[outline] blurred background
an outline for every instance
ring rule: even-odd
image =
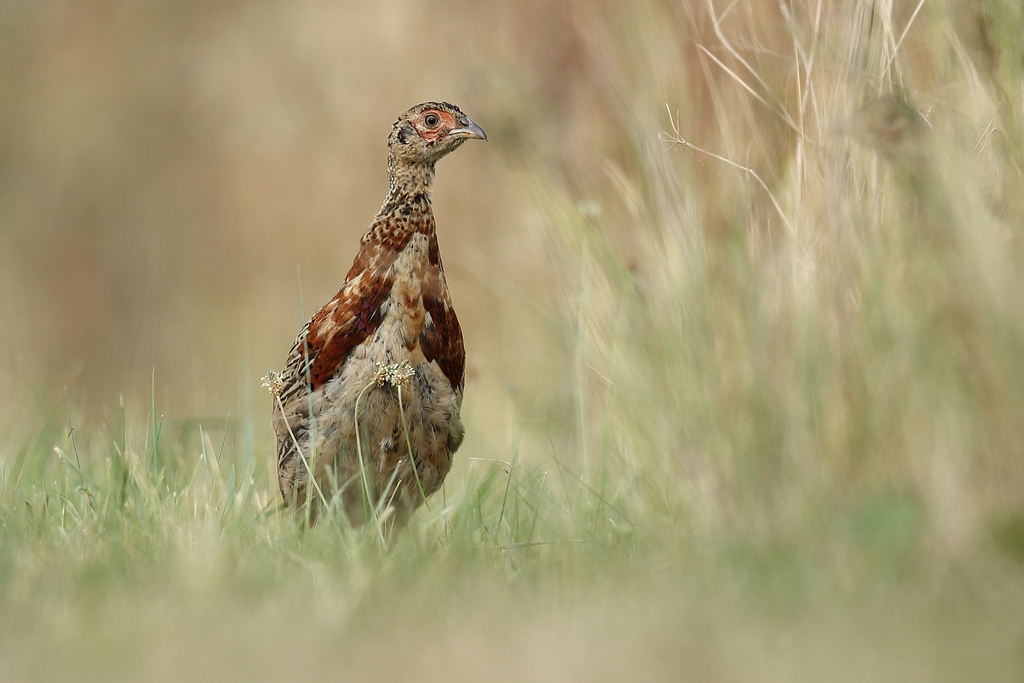
[[[527,2],[503,9],[471,2],[397,0],[371,3],[264,2],[248,3],[9,2],[0,16],[0,193],[2,252],[2,360],[8,386],[62,387],[92,404],[115,403],[117,393],[149,392],[152,372],[174,410],[221,413],[236,402],[239,383],[280,364],[300,322],[334,293],[385,190],[384,143],[392,121],[411,104],[427,99],[451,99],[482,121],[493,139],[444,162],[436,204],[449,277],[471,342],[472,367],[489,381],[519,376],[511,369],[525,354],[540,362],[528,331],[508,322],[518,304],[507,287],[542,305],[552,305],[545,227],[536,215],[538,188],[554,187],[571,199],[594,200],[617,173],[629,178],[640,145],[657,147],[650,133],[669,129],[669,114],[683,107],[689,140],[713,149],[726,124],[750,126],[749,148],[737,152],[750,165],[792,141],[792,131],[769,109],[752,112],[753,121],[734,121],[721,98],[751,97],[705,54],[718,43],[706,3]],[[797,87],[786,19],[772,3],[752,2],[729,14],[729,27],[763,46],[757,67],[784,94]],[[916,87],[939,87],[930,60],[926,16],[901,38]],[[963,3],[966,45],[989,39],[983,4]],[[824,66],[828,77],[877,87],[882,79],[855,63]],[[917,3],[896,3],[892,22],[904,26]],[[852,15],[861,3],[826,3],[825,11]],[[620,223],[622,242],[633,241],[628,221]],[[713,59],[735,60],[719,46]],[[714,213],[714,195],[701,208]]]
[[[78,664],[124,644],[146,638],[153,681],[169,675],[163,660],[219,660],[226,640],[256,669],[294,673],[294,663],[250,643],[310,644],[325,657],[297,663],[333,671],[350,655],[368,672],[393,659],[393,641],[375,637],[402,623],[415,641],[402,665],[413,672],[445,645],[480,642],[478,667],[510,680],[639,675],[672,681],[684,663],[702,680],[1020,680],[1024,487],[1024,8],[1017,0],[523,0],[511,4],[447,0],[172,2],[7,0],[0,5],[0,488],[0,650],[49,667],[49,634],[64,634],[67,680],[81,680]],[[466,440],[447,483],[445,506],[424,513],[391,556],[325,528],[307,536],[264,514],[276,501],[265,372],[280,368],[300,325],[335,293],[386,190],[386,137],[397,115],[422,100],[453,101],[486,130],[490,141],[466,145],[439,165],[434,205],[445,270],[467,341]],[[506,503],[527,513],[508,524]]]
[[[896,338],[910,330],[920,291],[888,276],[904,267],[906,254],[885,240],[908,223],[876,157],[840,131],[864,100],[895,90],[915,98],[961,176],[948,179],[967,200],[961,217],[997,243],[969,273],[1014,271],[1024,247],[1016,237],[1021,219],[1021,9],[1011,2],[714,2],[525,0],[512,6],[464,1],[134,3],[7,2],[0,12],[0,301],[0,408],[9,422],[72,405],[103,424],[126,402],[177,420],[252,414],[261,444],[270,438],[258,377],[282,364],[300,324],[335,293],[386,190],[385,141],[393,120],[411,105],[424,100],[453,100],[488,131],[490,139],[443,160],[434,204],[446,271],[468,344],[467,417],[478,448],[506,450],[513,422],[531,421],[550,433],[552,417],[572,433],[606,439],[642,459],[723,463],[749,438],[759,478],[784,461],[764,452],[836,453],[842,463],[861,450],[906,450],[906,441],[868,419],[872,409],[901,399],[877,382],[903,363],[879,342],[874,310],[857,306],[877,291]],[[965,305],[1004,317],[1019,289],[1007,279]],[[981,392],[1004,407],[997,432],[1009,440],[1019,405],[1010,385]],[[793,423],[795,404],[835,416],[837,427]],[[820,347],[826,372],[801,380],[798,370]],[[1012,315],[1007,329],[975,331],[1003,343],[1021,330]],[[1011,359],[1013,345],[977,352],[986,358]],[[934,394],[924,377],[911,372],[908,384]],[[672,144],[679,137],[721,158]],[[997,361],[987,377],[1017,372]],[[806,394],[806,380],[822,385],[824,394]]]
[[[509,288],[550,304],[543,231],[524,200],[541,166],[570,179],[572,155],[616,153],[595,84],[587,84],[588,57],[571,4],[537,2],[503,10],[470,2],[400,2],[196,3],[6,3],[0,18],[0,355],[7,396],[20,403],[32,391],[45,402],[65,392],[99,416],[118,403],[118,395],[148,397],[155,372],[157,397],[169,414],[220,415],[238,411],[240,395],[252,391],[267,368],[280,368],[300,324],[335,293],[386,190],[386,137],[396,116],[422,100],[452,100],[485,125],[493,141],[446,161],[440,176],[436,205],[447,272],[470,343],[472,383],[503,383],[516,375],[515,364],[538,347],[516,318]]]
[[[659,451],[687,450],[685,403],[664,381],[698,383],[691,399],[715,402],[719,425],[751,407],[736,401],[754,386],[768,404],[793,388],[774,374],[800,354],[788,324],[824,314],[836,338],[863,332],[862,320],[844,319],[866,285],[886,287],[863,257],[886,231],[878,164],[837,130],[865,99],[894,89],[914,94],[950,142],[972,157],[971,186],[1003,254],[1019,257],[1020,184],[1020,8],[1009,2],[716,2],[527,0],[507,5],[463,2],[110,2],[6,2],[0,13],[0,371],[2,411],[10,421],[69,402],[101,422],[119,409],[119,397],[175,418],[259,414],[266,399],[257,378],[280,367],[300,324],[334,294],[385,191],[385,140],[393,120],[410,105],[429,99],[455,101],[488,131],[491,142],[467,146],[440,167],[435,205],[446,271],[468,345],[467,410],[481,444],[505,448],[511,418],[579,413],[576,399],[618,386],[623,415],[644,400],[659,404],[626,426],[635,434],[660,424]],[[863,404],[844,369],[822,381],[855,407]],[[663,296],[670,292],[701,295],[711,317],[692,317],[697,303]],[[733,164],[671,144],[679,136]],[[754,331],[740,320],[754,309],[767,315]],[[615,384],[615,363],[633,385]],[[817,297],[819,310],[804,309],[799,302]],[[695,366],[672,365],[687,352]]]

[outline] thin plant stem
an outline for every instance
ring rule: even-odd
[[[312,484],[318,496],[326,508],[327,502],[311,469],[305,455],[286,418],[284,422],[298,454],[302,464],[306,469],[308,479]],[[284,415],[284,408],[279,396],[274,396],[282,413]],[[305,503],[309,503],[308,495]]]
[[[72,422],[69,399],[67,390],[65,387],[65,392],[66,406],[68,417],[69,433],[74,451],[78,474],[80,479],[80,483],[83,488],[85,487],[85,483],[80,461],[79,453],[76,436],[75,434],[76,430]]]
[[[397,392],[400,411],[400,416],[404,434],[408,450],[409,458],[417,485],[421,494],[424,506],[430,511],[426,495],[419,476],[413,453],[409,431],[404,411],[404,407],[402,397],[402,384],[397,384]]]
[[[359,424],[359,404],[364,394],[377,383],[372,379],[357,396],[355,403],[353,421],[353,426],[355,431],[357,454],[364,494],[364,503],[366,514],[375,514],[370,486],[362,451]]]

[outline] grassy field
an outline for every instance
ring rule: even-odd
[[[368,680],[1019,681],[1024,674],[1024,171],[1024,16],[1015,2],[528,2],[518,11],[410,1],[352,7],[264,2],[258,10],[185,3],[178,9],[110,3],[102,10],[15,3],[0,12],[0,381],[7,389],[0,401],[0,680]],[[465,442],[446,485],[389,545],[374,526],[354,530],[341,518],[304,532],[281,507],[271,463],[270,400],[258,377],[281,363],[300,321],[333,293],[384,187],[382,143],[394,114],[437,93],[459,103],[492,138],[443,162],[435,201],[442,252],[469,348]],[[905,130],[862,106],[892,92],[913,103],[926,125]],[[359,50],[380,50],[374,65]]]

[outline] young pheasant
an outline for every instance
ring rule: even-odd
[[[298,508],[308,501],[313,520],[325,504],[339,503],[354,525],[390,509],[397,525],[441,486],[465,433],[459,416],[463,397],[465,356],[462,332],[449,296],[440,256],[430,199],[436,162],[469,139],[487,140],[485,132],[453,104],[428,102],[413,107],[395,122],[388,141],[389,191],[379,213],[361,240],[359,251],[337,295],[317,312],[302,329],[292,347],[283,374],[272,377],[273,421],[277,439],[278,480],[285,502]]]

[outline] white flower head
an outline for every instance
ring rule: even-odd
[[[374,375],[373,380],[379,387],[388,384],[396,387],[400,385],[407,384],[410,379],[415,376],[415,370],[407,360],[399,363],[386,364],[382,362],[377,363],[377,370]]]
[[[268,389],[273,396],[278,396],[283,392],[285,385],[281,374],[273,370],[269,370],[267,374],[261,378],[262,386]]]

